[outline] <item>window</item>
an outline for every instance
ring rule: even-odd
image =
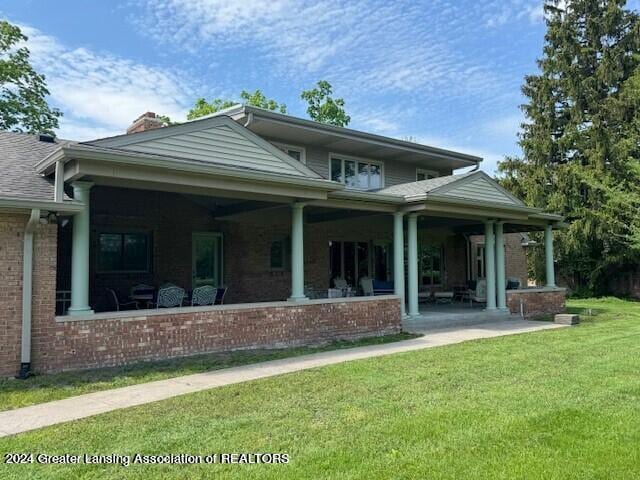
[[[438,245],[430,245],[421,245],[419,252],[419,261],[420,281],[421,285],[436,286],[442,284],[443,270],[443,258],[442,247]]]
[[[290,243],[289,238],[282,238],[280,239],[276,239],[271,243],[270,252],[270,266],[271,270],[279,271],[287,269],[289,264],[288,259],[290,256]]]
[[[439,177],[438,172],[430,170],[422,169],[416,169],[416,181],[428,180],[429,179],[435,178]]]
[[[372,162],[370,161],[338,156],[330,156],[330,176],[331,180],[342,183],[351,188],[366,190],[370,190],[382,188],[383,184],[383,172],[382,163]]]
[[[484,244],[480,245],[476,245],[476,279],[485,278],[486,275],[485,268],[485,249]]]
[[[369,276],[369,242],[337,241],[329,241],[330,275],[330,279],[343,278],[350,286],[357,287],[361,278]]]
[[[98,271],[103,272],[146,272],[150,271],[151,258],[150,237],[149,233],[141,232],[119,233],[104,232],[99,234],[98,243]]]
[[[217,287],[223,284],[223,239],[222,234],[213,232],[194,232],[192,235],[192,288],[196,288],[200,286],[209,285]]]
[[[278,143],[274,143],[274,146],[282,151],[288,155],[292,158],[303,163],[306,163],[306,152],[304,148],[296,146]]]

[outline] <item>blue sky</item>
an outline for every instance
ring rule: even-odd
[[[290,114],[306,117],[305,106],[299,98],[299,92],[322,78],[332,82],[335,94],[345,98],[352,127],[400,138],[409,137],[423,143],[484,156],[483,169],[492,174],[501,156],[518,152],[516,132],[522,117],[518,107],[523,101],[520,90],[524,75],[536,72],[536,59],[541,53],[544,31],[541,0],[459,0],[399,1],[344,0],[294,1],[151,0],[95,2],[80,1],[4,0],[0,6],[0,16],[21,25],[30,38],[29,42],[35,66],[48,77],[52,103],[65,112],[59,133],[60,137],[81,140],[121,133],[138,114],[148,110],[183,119],[196,97],[238,97],[239,91],[259,88],[269,96],[287,104]]]

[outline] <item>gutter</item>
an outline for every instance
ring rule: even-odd
[[[60,202],[45,200],[36,200],[22,197],[0,196],[0,208],[23,210],[27,209],[30,210],[36,209],[53,212],[74,214],[83,210],[84,206],[80,202],[67,200]]]
[[[31,214],[26,226],[24,235],[23,256],[23,277],[22,300],[22,323],[21,346],[21,361],[20,370],[16,378],[24,380],[29,376],[31,365],[31,331],[32,309],[33,252],[33,244],[34,232],[40,220],[40,210],[36,208],[31,210]]]

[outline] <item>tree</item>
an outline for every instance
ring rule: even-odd
[[[62,114],[59,110],[48,106],[46,99],[49,92],[46,86],[44,75],[36,73],[29,61],[30,52],[27,47],[18,45],[29,40],[17,26],[1,19],[0,24],[0,129],[21,132],[37,133],[41,132],[53,134],[53,130],[59,126],[58,119]]]
[[[561,213],[570,225],[557,233],[555,238],[559,274],[573,289],[585,289],[593,293],[605,293],[613,275],[623,269],[636,268],[640,258],[640,189],[639,150],[640,128],[640,26],[637,14],[624,8],[626,0],[547,0],[545,7],[547,30],[542,58],[537,62],[541,73],[526,77],[522,90],[528,102],[522,106],[526,119],[519,136],[524,157],[508,158],[499,165],[504,185],[524,198],[528,204]],[[531,270],[536,278],[542,278],[542,248],[532,254]]]
[[[213,99],[211,102],[207,102],[205,98],[200,98],[196,101],[194,107],[187,113],[187,119],[191,120],[215,113],[226,108],[231,107],[240,103],[257,107],[282,113],[287,113],[286,105],[266,97],[261,90],[258,89],[253,92],[242,91],[240,95],[242,102],[237,102],[232,100],[217,98]]]
[[[331,97],[332,93],[332,85],[326,80],[317,81],[316,87],[312,89],[301,92],[301,98],[309,103],[307,111],[311,119],[319,122],[334,125],[341,127],[347,126],[351,120],[344,108],[345,103],[343,98],[339,98],[335,99]]]

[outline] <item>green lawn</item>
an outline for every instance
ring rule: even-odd
[[[163,361],[137,363],[127,366],[48,375],[38,375],[31,377],[25,381],[13,379],[0,379],[0,411],[8,410],[82,394],[115,388],[212,370],[332,350],[399,341],[416,337],[416,335],[401,333],[393,335],[363,339],[355,341],[337,341],[321,346],[317,346],[261,350],[252,350],[200,355]]]
[[[214,478],[437,478],[530,478],[534,479],[637,478],[640,474],[640,303],[608,299],[572,301],[570,307],[581,312],[593,309],[580,326],[484,340],[330,366],[202,392],[53,427],[0,440],[0,451],[90,454],[257,452],[287,452],[291,460],[288,465],[104,466],[0,465],[0,478]]]

